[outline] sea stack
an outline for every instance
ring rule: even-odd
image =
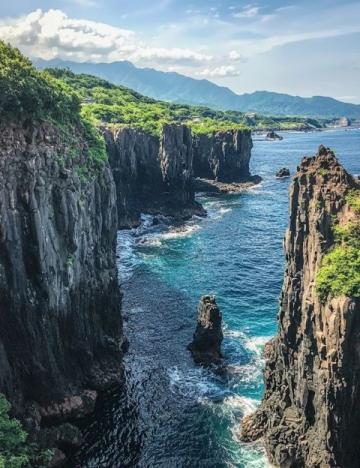
[[[266,139],[272,141],[279,140],[283,140],[283,137],[273,131],[267,132]]]
[[[243,419],[239,437],[244,441],[252,441],[262,437],[271,462],[276,466],[287,467],[339,467],[354,468],[359,466],[360,454],[359,436],[360,428],[360,296],[359,271],[360,187],[353,177],[346,172],[330,149],[321,146],[316,157],[304,158],[293,181],[290,192],[290,223],[285,238],[286,267],[278,317],[279,327],[277,336],[266,346],[265,389],[262,402],[256,413]]]
[[[282,167],[276,174],[276,178],[281,178],[290,177],[290,170],[288,168]]]
[[[221,344],[223,339],[222,326],[222,318],[221,313],[216,303],[215,297],[206,295],[201,297],[198,307],[197,325],[192,341],[187,348],[191,351],[194,361],[199,364],[207,366],[207,365],[219,363],[221,359]]]

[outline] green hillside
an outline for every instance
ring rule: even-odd
[[[61,69],[48,69],[44,71],[69,86],[78,93],[82,103],[82,115],[97,125],[105,124],[116,125],[130,125],[154,134],[159,134],[160,130],[165,123],[175,122],[188,124],[196,134],[205,134],[220,130],[248,128],[259,129],[293,129],[310,124],[320,128],[320,123],[314,120],[310,121],[299,118],[275,118],[253,115],[249,116],[243,113],[235,111],[217,111],[206,107],[175,104],[156,100],[143,96],[136,92],[125,87],[112,84],[100,78],[83,74],[75,74],[69,70]]]
[[[284,117],[288,116],[293,117],[333,119],[345,116],[351,119],[360,119],[360,105],[342,102],[332,98],[321,96],[307,98],[267,91],[257,91],[252,93],[239,95],[228,88],[216,84],[204,79],[195,79],[173,72],[165,72],[148,68],[139,68],[126,61],[107,63],[99,63],[63,61],[59,59],[49,61],[37,60],[36,65],[41,68],[67,68],[76,73],[82,73],[94,75],[118,85],[129,87],[144,95],[157,99],[175,103],[182,103],[193,105],[208,106],[215,109],[226,110],[230,109],[241,112],[254,112],[265,115]]]
[[[42,71],[35,69],[31,62],[16,49],[0,41],[0,116],[5,119],[21,121],[27,119],[54,122],[62,132],[66,141],[76,149],[79,133],[88,141],[90,165],[96,166],[104,161],[105,149],[98,127],[105,124],[111,126],[130,125],[155,135],[159,134],[164,123],[183,123],[189,125],[195,134],[207,134],[221,130],[250,128],[255,129],[288,129],[305,128],[311,126],[320,127],[319,121],[296,118],[276,118],[261,116],[254,114],[249,115],[235,111],[219,111],[204,107],[169,103],[146,97],[128,88],[112,84],[100,78],[83,74],[75,74],[69,70],[61,69],[46,69]]]

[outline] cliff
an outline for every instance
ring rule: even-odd
[[[129,227],[139,222],[140,214],[142,212],[171,216],[177,219],[188,219],[193,213],[203,215],[204,211],[194,198],[193,175],[193,158],[191,129],[182,125],[168,124],[163,127],[160,138],[130,127],[122,127],[115,130],[105,129],[104,134],[110,163],[113,173],[116,186],[119,218],[119,228]]]
[[[46,439],[45,445],[56,445],[61,448],[76,441],[80,434],[64,422],[92,411],[98,390],[121,379],[122,320],[120,312],[121,296],[118,288],[115,258],[115,248],[117,227],[116,191],[110,169],[106,163],[92,172],[83,172],[89,160],[88,147],[79,127],[65,139],[55,127],[49,124],[9,124],[0,130],[0,393],[4,393],[13,406],[14,413],[21,416],[32,435],[37,433]],[[76,138],[78,151],[74,152],[67,144],[70,137]]]
[[[234,131],[218,132],[211,135],[199,135],[194,137],[193,147],[194,155],[194,176],[207,179],[214,179],[221,182],[234,182],[247,180],[250,176],[249,164],[251,155],[251,150],[253,145],[250,130],[232,130]]]
[[[360,459],[360,448],[358,442],[360,427],[360,354],[359,350],[360,324],[359,193],[355,181],[343,168],[329,149],[320,146],[317,156],[303,160],[293,181],[290,191],[290,222],[285,238],[286,267],[278,317],[279,329],[277,336],[265,346],[266,367],[264,372],[265,390],[261,405],[257,412],[243,420],[240,434],[241,440],[250,441],[263,437],[271,462],[280,467],[357,467]]]

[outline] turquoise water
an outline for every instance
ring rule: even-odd
[[[276,332],[276,316],[284,266],[282,241],[288,220],[288,179],[277,180],[274,175],[280,167],[287,166],[293,174],[302,156],[314,154],[318,145],[322,143],[335,149],[339,158],[349,172],[360,173],[360,130],[285,134],[284,141],[268,142],[255,137],[251,173],[262,175],[263,183],[241,195],[230,195],[219,198],[199,198],[210,214],[206,219],[193,219],[184,226],[151,226],[151,217],[144,217],[142,227],[137,230],[120,232],[118,249],[120,273],[124,295],[125,330],[130,342],[130,348],[125,360],[126,385],[107,396],[88,428],[87,443],[78,460],[78,466],[203,467],[267,467],[267,462],[261,444],[243,445],[237,439],[238,426],[243,415],[253,411],[261,399],[263,363],[261,353],[263,346]],[[223,349],[226,359],[224,368],[218,372],[197,368],[193,363],[186,349],[196,325],[196,307],[201,294],[215,294],[223,315],[225,336]]]

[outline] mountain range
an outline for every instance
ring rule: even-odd
[[[244,112],[255,112],[267,115],[280,116],[295,116],[332,119],[344,116],[350,119],[360,119],[360,105],[342,102],[330,97],[316,96],[308,98],[266,91],[258,91],[240,95],[225,87],[219,86],[206,79],[194,79],[175,72],[164,72],[149,68],[139,68],[127,61],[123,61],[108,63],[75,62],[56,59],[48,61],[39,59],[33,62],[39,68],[67,68],[76,73],[84,73],[94,75],[116,84],[125,86],[149,97],[171,102],[206,106],[220,110],[234,110]]]

